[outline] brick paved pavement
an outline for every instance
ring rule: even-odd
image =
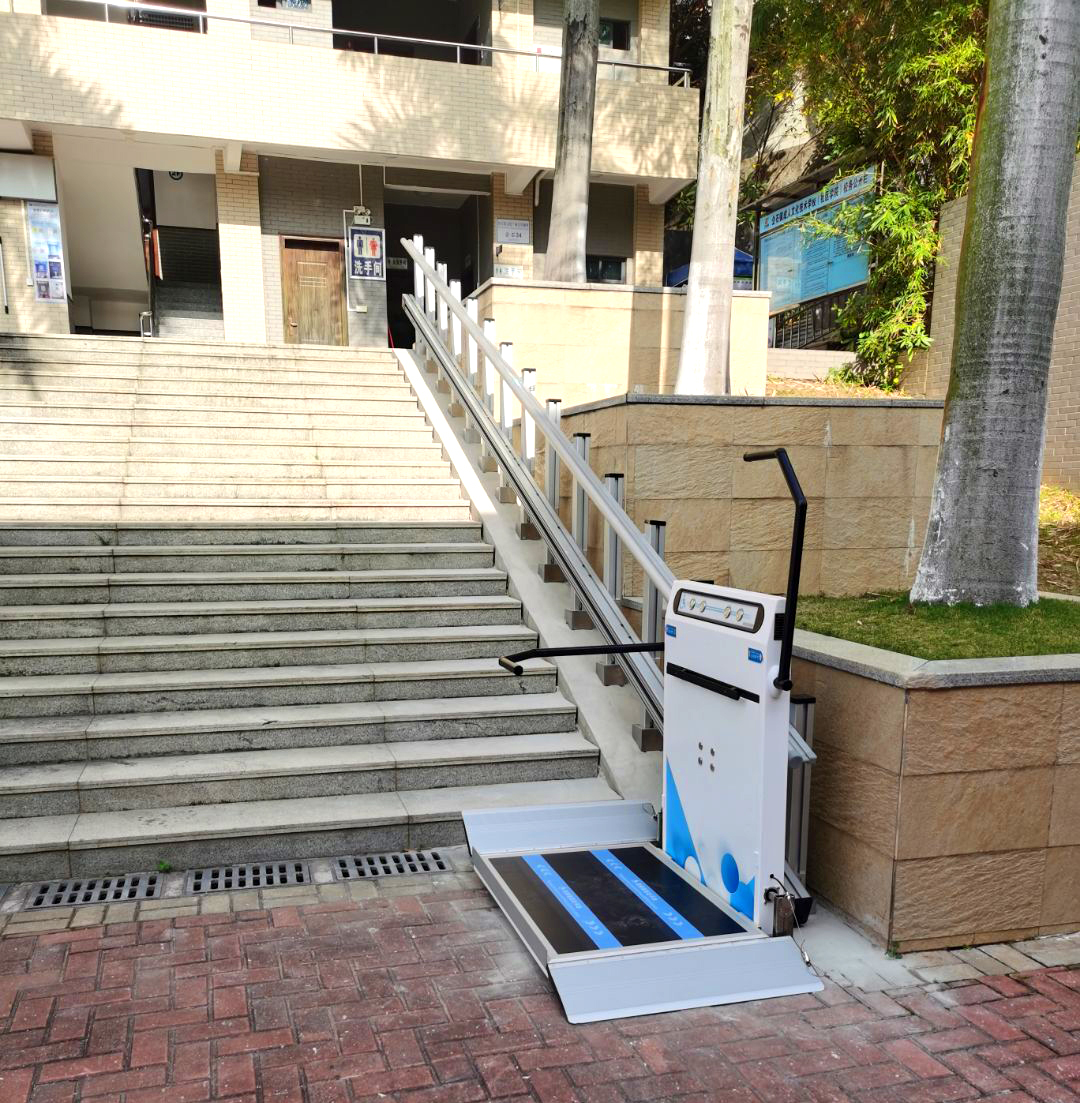
[[[579,1027],[568,1026],[551,991],[482,890],[421,885],[419,893],[221,914],[186,915],[9,937],[0,941],[0,1103],[151,1103],[228,1099],[236,1103],[355,1103],[362,1100],[456,1103],[493,1099],[599,1103],[646,1100],[911,1103],[982,1098],[1055,1102],[1080,1099],[1080,970],[1044,969],[1024,974],[868,993],[829,984],[822,994]]]

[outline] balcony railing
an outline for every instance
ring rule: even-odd
[[[439,51],[446,58],[427,58],[423,60],[445,60],[460,64],[490,64],[495,55],[529,58],[536,72],[561,59],[561,54],[389,34],[260,18],[218,14],[182,7],[111,0],[65,0],[64,8],[77,4],[92,10],[103,11],[105,23],[122,22],[207,33],[212,23],[237,24],[269,29],[286,35],[291,45],[299,38],[305,44],[311,44],[313,37],[323,36],[329,39],[329,44],[339,49],[400,56],[410,50]],[[661,66],[621,60],[603,60],[598,63],[599,70],[665,73],[670,86],[689,87],[690,69],[676,66]]]

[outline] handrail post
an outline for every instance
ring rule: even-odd
[[[418,304],[423,304],[425,299],[425,284],[424,275],[418,263],[414,260],[413,264],[414,284],[414,297]],[[424,255],[424,240],[422,235],[416,234],[413,238],[413,244],[419,254]]]
[[[622,542],[607,519],[603,519],[603,584],[617,603],[621,602],[623,586]],[[605,662],[596,663],[596,673],[603,685],[625,685],[627,681],[625,673],[613,655],[608,657]],[[624,506],[624,475],[620,473],[606,473],[604,487],[620,508]]]
[[[478,347],[476,339],[470,331],[466,337],[467,364],[466,365],[468,381],[474,390],[476,389],[476,382],[478,370]],[[476,299],[470,298],[466,303],[466,312],[469,319],[474,323],[478,323],[478,304]]]
[[[663,637],[665,614],[659,592],[646,574],[642,604],[641,637],[643,641],[654,641]],[[647,708],[643,706],[642,723],[633,725],[631,735],[641,751],[662,750],[662,736],[655,719]],[[645,528],[650,546],[660,557],[664,558],[666,521],[647,520]]]
[[[436,303],[435,286],[433,280],[425,274],[425,289],[424,308],[428,317],[434,318],[436,311]],[[433,247],[425,247],[424,252],[424,259],[429,268],[435,269],[435,251]]]
[[[588,541],[589,503],[580,481],[575,476],[572,480],[571,513],[571,533],[574,540],[587,559],[588,553]],[[566,622],[572,630],[592,629],[593,625],[591,618],[583,608],[579,597],[575,594],[573,608],[566,611]],[[585,433],[575,433],[572,439],[577,453],[584,465],[588,465],[591,434]]]
[[[520,454],[532,474],[535,464],[536,442],[536,426],[533,418],[522,403],[521,410],[520,435]],[[523,384],[530,393],[535,394],[537,376],[536,369],[528,368],[522,368],[521,375]]]
[[[544,489],[548,502],[556,515],[560,516],[560,467],[558,455],[545,431]],[[543,582],[564,582],[564,576],[549,550],[545,561],[537,570]],[[547,417],[553,429],[558,430],[561,418],[561,400],[557,398],[549,398],[546,402]]]
[[[437,294],[438,325],[439,331],[444,337],[448,336],[448,306],[444,296]],[[448,268],[446,263],[439,263],[437,266],[437,273],[444,284],[448,282]]]
[[[460,365],[462,353],[462,324],[457,312],[452,312],[450,321],[451,351],[456,363]],[[451,280],[449,286],[452,299],[460,304],[461,298],[461,280]]]
[[[503,378],[501,382],[499,405],[499,423],[501,431],[507,439],[512,441],[513,431],[512,415],[513,411],[513,392],[507,380]],[[500,354],[508,366],[513,367],[513,344],[509,342],[501,342],[499,346]]]
[[[489,412],[493,417],[495,412],[495,366],[486,354],[484,360],[484,372],[482,398]],[[496,338],[494,318],[485,318],[483,322],[483,332],[488,341],[495,345]]]
[[[496,369],[486,352],[483,357],[483,379],[475,381],[481,386],[480,397],[489,415],[494,419],[495,409],[495,379]],[[481,455],[480,460],[482,471],[491,472],[497,470],[497,462],[489,447],[485,438],[481,434]],[[483,335],[492,344],[496,344],[495,319],[485,318],[483,322]]]

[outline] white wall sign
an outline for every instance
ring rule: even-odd
[[[404,257],[388,256],[386,259],[386,266],[388,270],[408,270],[408,259]]]
[[[59,206],[54,203],[26,202],[26,212],[29,231],[30,250],[36,302],[66,303],[66,286],[60,222]]]
[[[496,219],[496,244],[514,244],[527,245],[531,243],[531,226],[528,219]]]
[[[493,271],[494,278],[524,279],[524,270],[523,266],[517,265],[508,265],[495,263]]]

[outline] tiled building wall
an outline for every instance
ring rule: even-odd
[[[355,165],[260,157],[261,253],[265,284],[265,324],[270,341],[283,341],[283,312],[281,278],[281,235],[344,240],[344,211],[361,202],[360,169]],[[349,343],[354,346],[385,345],[387,328],[386,283],[379,281],[356,281],[347,278]],[[373,226],[385,226],[381,169],[369,166],[363,170],[363,203],[372,210]]]
[[[635,187],[634,206],[634,263],[633,282],[638,286],[663,286],[663,256],[664,206],[650,203],[647,186],[639,185]]]
[[[554,167],[559,75],[516,68],[459,65],[236,38],[224,24],[211,25],[208,34],[167,34],[167,59],[161,52],[166,32],[149,32],[146,28],[73,19],[2,13],[0,17],[0,117],[52,125],[93,126],[127,132],[303,149],[396,154],[477,163]],[[599,79],[593,171],[645,177],[691,178],[695,175],[698,92],[640,82]]]
[[[1080,446],[1077,439],[1080,432],[1080,158],[1074,168],[1066,234],[1065,266],[1052,353],[1044,462],[1044,480],[1080,492]],[[940,218],[942,248],[935,278],[931,325],[932,348],[915,358],[904,376],[904,388],[912,393],[941,396],[947,392],[954,330],[958,263],[966,213],[966,199],[958,199],[943,207]]]
[[[535,227],[533,223],[533,187],[529,186],[522,195],[508,195],[505,190],[505,177],[502,173],[492,174],[492,240],[495,241],[495,221],[501,219],[528,220],[531,229],[529,245],[503,244],[502,251],[494,260],[494,264],[520,266],[523,270],[523,278],[530,279],[533,274],[533,245],[535,241]]]

